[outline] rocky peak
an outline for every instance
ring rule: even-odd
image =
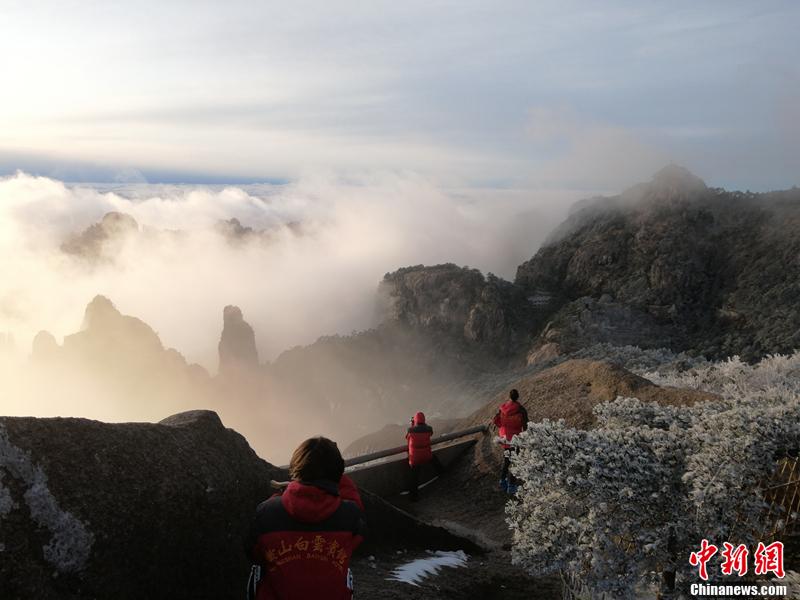
[[[106,325],[110,324],[119,319],[122,315],[116,308],[110,299],[101,295],[96,295],[86,307],[82,326],[82,330],[86,330],[102,328]]]
[[[100,221],[89,226],[84,231],[69,238],[61,245],[62,251],[91,261],[103,259],[110,259],[117,250],[124,239],[128,236],[139,232],[139,225],[133,217],[124,213],[113,211],[104,215]]]
[[[649,182],[637,185],[624,192],[621,196],[622,200],[635,201],[647,200],[656,201],[687,199],[702,194],[708,190],[704,181],[685,168],[671,163],[656,173]]]
[[[384,301],[384,316],[386,320],[394,320],[413,326],[448,328],[454,325],[462,328],[469,315],[471,308],[478,299],[485,284],[485,277],[477,270],[449,264],[407,267],[386,275],[380,287],[381,296]]]
[[[699,190],[705,190],[707,186],[704,181],[692,173],[684,167],[674,164],[670,164],[660,170],[653,176],[651,184],[652,186],[664,189]]]
[[[98,295],[86,307],[81,331],[64,337],[64,349],[75,358],[79,355],[102,364],[112,361],[122,362],[122,356],[130,364],[141,361],[150,362],[158,362],[163,356],[164,348],[158,336],[152,328],[138,318],[122,314],[106,296]],[[181,356],[178,362],[184,362]]]
[[[529,304],[520,288],[491,274],[485,277],[478,270],[449,264],[408,267],[386,275],[380,287],[385,322],[397,322],[419,329],[450,334],[454,339],[484,345],[494,353],[515,352],[519,335],[523,336],[531,317]]]
[[[32,357],[34,361],[47,363],[58,357],[61,349],[55,338],[50,332],[42,330],[35,335],[32,344]]]
[[[140,230],[137,221],[130,215],[112,210],[104,215],[100,222],[101,229],[108,234],[134,232]]]
[[[227,220],[219,220],[215,225],[215,230],[229,241],[233,242],[242,241],[255,235],[256,233],[253,228],[244,225],[236,218],[232,218]]]
[[[258,367],[258,352],[256,347],[254,330],[244,319],[240,307],[229,305],[223,309],[223,329],[218,347],[219,357],[219,373],[223,374],[240,371],[242,369],[252,369]]]

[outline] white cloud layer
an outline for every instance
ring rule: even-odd
[[[68,186],[56,180],[19,174],[0,180],[0,330],[13,333],[21,350],[29,351],[32,335],[44,328],[59,337],[78,330],[85,305],[96,293],[109,296],[123,313],[139,317],[156,329],[165,344],[214,370],[222,307],[237,304],[257,331],[259,351],[267,359],[294,345],[309,343],[324,334],[345,333],[373,325],[375,288],[385,272],[410,264],[450,262],[465,264],[513,278],[516,265],[529,258],[578,194],[550,191],[546,195],[510,190],[465,191],[442,189],[424,178],[387,174],[344,180],[330,176],[309,177],[291,185],[238,187],[125,185],[108,187]],[[131,214],[148,234],[125,237],[114,247],[111,262],[88,263],[60,251],[61,242],[99,220],[110,210]],[[272,232],[269,236],[234,244],[213,228],[218,221],[237,217],[243,225]],[[287,224],[300,223],[300,234]],[[166,230],[181,230],[182,235],[169,235]]]

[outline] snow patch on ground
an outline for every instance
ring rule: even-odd
[[[442,567],[458,568],[466,566],[468,559],[468,555],[460,550],[458,551],[437,551],[433,552],[429,551],[429,556],[406,563],[395,568],[387,580],[401,581],[412,585],[419,586],[419,583],[428,577],[437,574]]]
[[[12,444],[4,427],[0,424],[0,467],[16,479],[22,480],[27,487],[24,498],[30,510],[31,518],[41,527],[48,529],[51,533],[51,540],[43,549],[44,558],[62,573],[81,571],[85,565],[90,555],[94,537],[85,524],[69,512],[62,510],[47,485],[47,477],[41,468],[33,463],[30,454]],[[9,490],[4,487],[0,478],[0,518],[12,510],[14,506]]]

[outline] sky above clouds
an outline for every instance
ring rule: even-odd
[[[23,170],[67,180],[232,182],[296,180],[309,173],[412,172],[450,186],[591,190],[616,190],[646,177],[671,160],[687,166],[713,185],[758,190],[797,185],[800,168],[800,3],[792,1],[548,2],[333,2],[157,1],[121,2],[0,0],[0,174]]]

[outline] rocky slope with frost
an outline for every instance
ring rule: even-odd
[[[738,354],[751,361],[775,352],[790,352],[800,344],[800,314],[794,308],[800,296],[796,281],[800,275],[800,189],[757,194],[710,188],[686,170],[672,165],[659,172],[651,182],[638,185],[615,197],[594,199],[579,205],[530,261],[519,266],[515,283],[532,293],[542,289],[557,297],[549,327],[539,335],[536,345],[555,344],[566,353],[594,341],[688,350],[714,358]]]

